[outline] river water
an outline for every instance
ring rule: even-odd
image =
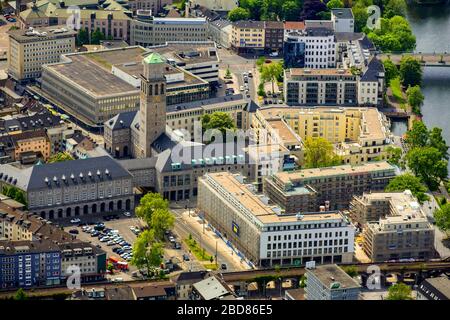
[[[440,52],[438,53],[450,52],[450,3],[448,4],[429,6],[408,6],[408,11],[407,18],[416,37],[417,42],[416,51],[427,53]],[[442,128],[444,138],[450,145],[450,66],[448,67],[432,67],[424,68],[422,90],[425,97],[424,104],[422,107],[423,120],[429,128],[436,126]],[[400,135],[406,131],[406,124],[401,122],[395,122],[392,126],[393,134]]]

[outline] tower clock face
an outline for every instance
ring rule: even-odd
[[[161,96],[157,95],[159,96],[155,96],[154,99],[154,101],[158,103],[161,102]]]

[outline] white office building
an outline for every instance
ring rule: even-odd
[[[310,213],[286,214],[280,207],[269,204],[269,200],[266,196],[256,194],[252,185],[245,184],[242,176],[225,172],[217,173],[209,173],[199,179],[198,207],[201,214],[205,215],[207,221],[230,242],[234,247],[254,264],[263,267],[278,265],[303,265],[310,260],[319,263],[341,263],[351,262],[354,250],[354,228],[340,211],[326,211]]]

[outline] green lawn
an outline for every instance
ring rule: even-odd
[[[393,95],[399,103],[404,103],[406,102],[404,98],[403,99],[403,94],[400,79],[399,77],[396,78],[391,80],[390,82],[390,86]]]
[[[211,270],[217,270],[217,265],[214,263],[210,264],[204,264],[204,266],[208,271],[208,269]]]
[[[210,260],[212,256],[206,252],[207,251],[201,249],[198,243],[193,239],[185,239],[184,241],[188,246],[191,251],[199,261],[210,261]]]

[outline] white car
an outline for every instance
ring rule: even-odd
[[[240,86],[240,90],[241,92],[244,91],[244,86]]]
[[[74,224],[79,223],[82,221],[78,218],[73,218],[75,219],[71,219],[70,222]]]
[[[107,242],[107,246],[113,246],[115,244],[114,241],[111,240]]]
[[[129,212],[124,212],[123,215],[127,217],[130,217],[131,215],[131,213]]]
[[[278,53],[276,52],[272,52],[274,53],[270,53],[269,56],[272,57],[278,57]]]

